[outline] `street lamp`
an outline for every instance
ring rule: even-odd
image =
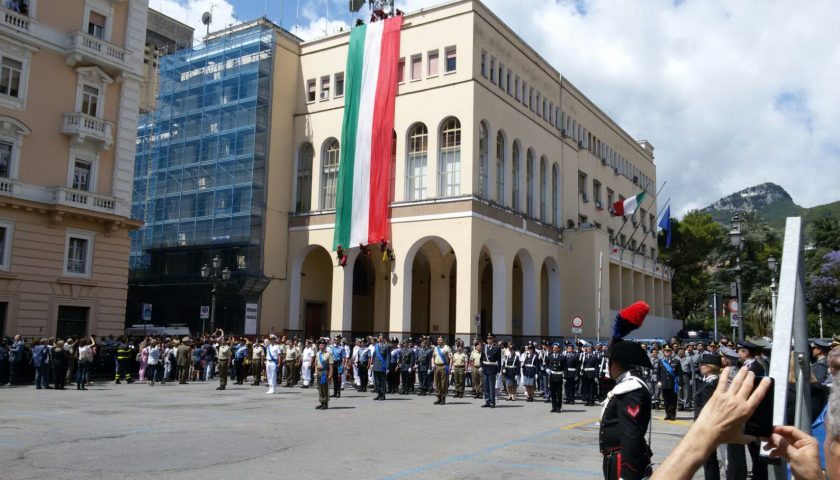
[[[775,315],[777,300],[778,291],[778,287],[776,281],[776,273],[778,265],[775,257],[772,255],[768,257],[768,267],[771,273],[771,283],[770,287],[771,293],[771,319],[775,324]]]
[[[220,272],[221,262],[221,258],[217,255],[211,260],[212,270],[206,263],[200,270],[202,279],[212,282],[213,287],[211,291],[210,332],[215,332],[216,294],[218,286],[222,286],[230,280],[231,272],[226,266]]]
[[[820,339],[824,338],[823,335],[823,307],[822,303],[818,303],[817,308],[818,306],[818,315],[819,323]]]
[[[744,329],[743,325],[744,313],[745,308],[742,299],[740,255],[743,245],[742,241],[743,237],[741,231],[741,222],[739,214],[737,213],[731,218],[731,228],[729,235],[731,245],[737,249],[735,270],[736,272],[736,284],[738,308],[738,339],[743,342],[744,336]]]

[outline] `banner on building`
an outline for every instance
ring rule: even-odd
[[[258,307],[258,303],[246,303],[245,308],[245,317],[244,334],[249,335],[253,335],[257,334]]]
[[[403,17],[396,16],[356,27],[351,31],[345,77],[345,104],[341,137],[341,144],[336,203],[336,217],[333,249],[341,245],[347,248],[361,244],[368,245],[388,238],[388,209],[391,174],[391,160],[400,39]]]

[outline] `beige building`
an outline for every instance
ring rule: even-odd
[[[571,318],[583,318],[582,335],[595,338],[601,314],[600,336],[608,335],[614,311],[640,298],[651,304],[651,315],[638,336],[675,334],[682,324],[671,319],[670,272],[657,262],[654,146],[630,136],[478,0],[459,0],[406,15],[401,41],[400,80],[396,102],[391,236],[395,258],[389,261],[375,244],[368,255],[351,249],[346,268],[337,267],[332,248],[336,183],[344,99],[344,73],[349,35],[345,32],[300,44],[298,65],[276,57],[266,236],[266,275],[273,279],[261,300],[260,331],[284,330],[306,334],[387,332],[392,335],[445,334],[464,338],[492,331],[499,335],[527,338],[573,336]],[[648,194],[641,208],[625,226],[608,212],[612,202],[644,191]],[[295,85],[293,96],[277,86]]]
[[[147,0],[18,0],[1,4],[0,13],[0,214],[0,330],[5,334],[21,333],[26,336],[61,336],[92,333],[117,334],[123,330],[127,285],[129,241],[128,231],[140,225],[129,218],[140,89],[146,31]]]

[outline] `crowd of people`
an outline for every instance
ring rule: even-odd
[[[318,388],[317,409],[327,409],[331,398],[340,398],[343,390],[374,391],[374,400],[384,400],[388,394],[435,396],[435,405],[445,405],[447,397],[471,396],[484,401],[482,407],[494,408],[497,401],[550,402],[550,412],[560,412],[565,404],[603,405],[601,428],[621,435],[601,435],[606,477],[623,469],[622,478],[645,478],[649,473],[651,454],[644,439],[652,409],[663,408],[665,420],[675,420],[677,410],[692,411],[699,420],[722,392],[721,386],[751,379],[768,375],[770,344],[763,339],[747,339],[736,344],[722,338],[720,343],[679,341],[643,343],[625,341],[609,346],[584,342],[529,342],[519,347],[511,341],[497,341],[492,334],[469,345],[457,339],[450,348],[442,337],[390,338],[380,335],[347,340],[340,336],[305,340],[272,334],[257,340],[227,335],[221,330],[196,338],[185,337],[105,338],[31,339],[26,341],[19,336],[0,340],[0,384],[35,385],[36,389],[65,389],[65,384],[75,382],[77,390],[85,390],[93,381],[92,368],[112,373],[114,384],[141,382],[151,386],[168,382],[206,382],[218,379],[217,390],[224,390],[229,382],[258,386],[265,383],[269,395],[281,388]],[[726,479],[748,478],[747,452],[751,458],[752,479],[767,478],[767,463],[759,457],[759,441],[752,439],[745,450],[741,441],[715,445],[701,461],[707,480],[720,478],[720,460],[724,460]],[[831,344],[815,339],[811,344],[813,361],[810,380],[812,420],[825,431],[833,374],[840,371],[840,349],[833,349]],[[794,452],[806,437],[790,427],[778,427],[775,454]],[[795,380],[792,375],[789,382],[788,408],[792,424]],[[634,430],[641,441],[627,443]],[[835,402],[836,413],[840,416],[840,404]],[[662,466],[674,468],[667,460]]]

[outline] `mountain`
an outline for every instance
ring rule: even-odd
[[[780,233],[783,231],[786,217],[802,215],[807,235],[811,221],[830,213],[840,220],[840,201],[808,208],[802,207],[796,204],[788,192],[782,187],[776,184],[768,182],[750,187],[722,198],[711,205],[701,210],[712,215],[713,219],[728,229],[730,226],[731,218],[736,212],[755,211],[766,220],[769,225]]]

